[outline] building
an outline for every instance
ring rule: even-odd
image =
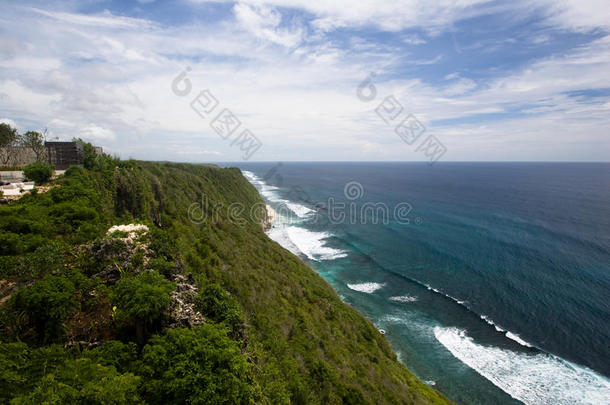
[[[5,151],[10,155],[10,159],[5,166],[17,168],[23,167],[31,163],[36,161],[36,155],[34,151],[30,148],[19,146],[18,147],[14,147],[7,151],[3,148],[0,152],[4,155]],[[0,167],[4,166],[1,162]]]
[[[84,161],[84,149],[82,141],[49,141],[44,143],[46,151],[47,161],[53,165],[55,169],[61,170],[66,169],[71,165],[83,165]],[[0,167],[20,168],[37,161],[36,153],[30,148],[18,146],[8,149],[0,149],[0,154],[4,156],[9,156],[8,162],[4,163],[0,162]],[[97,146],[93,146],[94,152],[98,155],[104,154],[102,147]]]
[[[66,169],[72,165],[83,165],[84,160],[83,145],[80,141],[62,142],[56,141],[54,142],[45,142],[45,147],[47,148],[48,160],[56,169],[61,170]]]

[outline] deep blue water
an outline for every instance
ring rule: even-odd
[[[385,331],[402,361],[420,378],[461,404],[506,404],[522,402],[536,404],[610,403],[610,188],[610,164],[552,163],[442,163],[432,165],[417,163],[237,163],[278,214],[269,236],[299,255],[334,287],[344,301],[352,305]],[[403,207],[402,216],[393,215],[396,207]]]

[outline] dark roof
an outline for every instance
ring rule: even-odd
[[[71,146],[81,142],[69,141],[46,141],[45,144],[45,146]]]

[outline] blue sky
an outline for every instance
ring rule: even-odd
[[[311,0],[227,1],[187,0],[95,1],[0,1],[0,120],[13,123],[22,131],[48,128],[51,138],[69,139],[77,135],[125,158],[186,161],[240,161],[245,154],[234,141],[243,130],[249,130],[262,144],[249,160],[427,160],[417,144],[431,135],[446,148],[443,160],[496,160],[609,161],[610,150],[610,5],[603,0],[563,1],[539,0],[502,2],[482,0],[315,1]],[[418,142],[407,144],[394,132],[397,123],[410,114],[426,127]],[[226,107],[241,123],[235,133],[223,139],[209,124]],[[205,89],[219,104],[209,116],[199,116],[190,103]],[[374,110],[390,96],[403,107],[401,114],[387,124]],[[187,68],[192,91],[183,97],[172,92],[172,82]],[[374,71],[375,98],[367,102],[357,97],[357,88]]]

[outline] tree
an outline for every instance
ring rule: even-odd
[[[213,283],[208,285],[200,292],[196,298],[196,309],[207,318],[217,322],[226,324],[229,328],[230,337],[239,340],[244,338],[246,332],[244,315],[238,304],[219,284]]]
[[[179,403],[198,404],[253,404],[260,391],[253,380],[251,364],[247,360],[246,355],[242,354],[237,343],[229,338],[222,326],[206,324],[192,329],[170,329],[164,336],[154,336],[142,351],[142,369],[144,396],[148,403],[155,404]]]
[[[31,149],[35,153],[36,157],[36,161],[46,161],[46,149],[44,144],[46,137],[47,132],[45,128],[44,134],[36,131],[29,131],[22,135],[22,142],[23,146]]]
[[[131,276],[121,279],[116,285],[111,293],[112,304],[116,307],[114,318],[120,328],[125,329],[135,328],[137,338],[140,343],[144,343],[150,329],[162,319],[164,313],[168,308],[171,302],[170,294],[174,289],[174,284],[168,281],[162,276],[154,271],[136,276]]]
[[[49,180],[53,173],[53,167],[50,163],[38,161],[30,164],[24,167],[23,172],[26,178],[34,181],[38,184],[43,183]]]
[[[20,289],[15,295],[11,297],[11,305],[15,310],[26,314],[30,325],[36,330],[39,340],[43,342],[47,342],[53,340],[59,336],[63,330],[62,323],[66,317],[79,307],[79,303],[76,294],[76,289],[74,284],[70,279],[60,276],[51,276],[49,275],[27,287]]]
[[[18,142],[20,137],[16,129],[5,123],[0,123],[0,164],[4,166],[8,166],[13,156],[14,149]]]
[[[141,403],[138,393],[140,378],[130,373],[119,374],[114,367],[106,367],[95,363],[86,357],[74,360],[68,360],[53,372],[45,375],[32,390],[12,400],[11,404],[31,404],[35,403],[48,404],[76,403],[85,404],[128,404]]]

